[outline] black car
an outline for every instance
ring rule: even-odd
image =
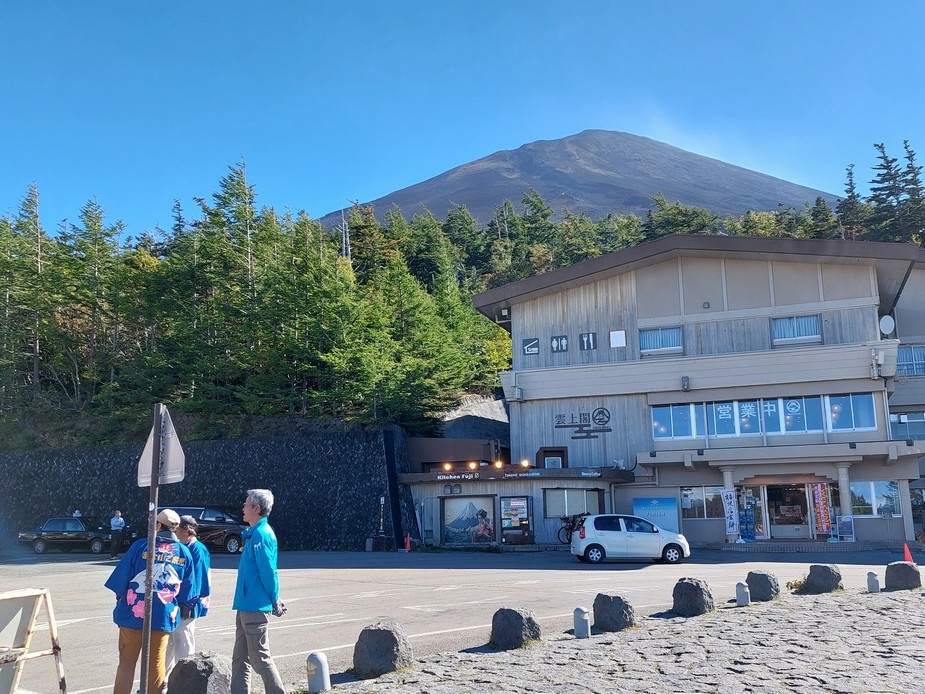
[[[236,553],[242,550],[243,544],[242,532],[249,527],[234,511],[217,506],[170,506],[159,507],[158,512],[164,508],[169,508],[177,512],[179,516],[187,515],[192,516],[197,522],[197,536],[200,541],[211,548],[219,548],[231,553]]]
[[[111,533],[109,520],[91,516],[69,517],[50,517],[36,530],[18,533],[18,543],[30,544],[35,553],[40,554],[54,548],[67,552],[74,550],[86,550],[98,554],[109,548]],[[137,539],[137,534],[126,527],[123,535],[121,551]]]

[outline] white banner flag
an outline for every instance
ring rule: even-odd
[[[726,523],[726,534],[739,534],[739,518],[736,500],[735,490],[725,489],[721,491],[722,496]]]

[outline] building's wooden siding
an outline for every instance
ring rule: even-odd
[[[651,419],[645,395],[638,394],[620,397],[572,398],[524,402],[512,404],[511,448],[517,452],[518,459],[525,458],[532,462],[537,451],[540,447],[565,447],[568,451],[568,464],[570,468],[612,466],[616,460],[631,466],[639,450],[648,450],[651,445]],[[558,420],[568,424],[580,422],[583,415],[591,416],[599,408],[606,408],[611,420],[604,426],[612,431],[596,433],[596,438],[573,439],[574,428],[555,427]],[[588,426],[593,429],[597,426],[592,421]]]
[[[681,403],[691,396],[681,392],[681,376],[688,376],[691,392],[737,388],[755,391],[768,396],[766,386],[778,386],[779,395],[811,394],[805,389],[796,390],[793,386],[803,384],[816,384],[814,395],[836,392],[859,392],[859,385],[864,385],[864,390],[875,391],[883,389],[882,380],[870,380],[871,354],[872,345],[885,353],[885,362],[891,354],[895,361],[897,341],[884,341],[876,343],[829,346],[813,346],[775,350],[773,354],[766,352],[739,353],[675,359],[670,358],[604,365],[576,366],[558,369],[536,369],[512,374],[513,384],[522,389],[524,400],[557,399],[578,396],[594,397],[636,393],[676,393]]]
[[[515,371],[573,365],[614,363],[639,360],[639,328],[682,326],[685,356],[759,351],[772,349],[771,316],[821,314],[824,344],[846,344],[875,340],[879,336],[875,277],[871,268],[797,263],[722,260],[706,258],[685,258],[671,260],[520,304],[512,314],[513,366]],[[610,331],[624,331],[626,347],[610,348]],[[595,333],[596,349],[581,350],[581,334]],[[524,340],[537,340],[538,354],[524,355]],[[564,336],[568,348],[553,351],[552,339]]]
[[[638,354],[638,340],[635,312],[631,310],[635,303],[635,293],[631,275],[622,275],[565,291],[556,295],[518,305],[512,326],[513,363],[515,370],[562,366],[570,364],[619,362],[627,359],[628,348],[610,348],[609,331],[626,331],[627,344],[634,354]],[[583,333],[596,333],[597,345],[595,350],[581,350],[578,337]],[[551,348],[552,337],[562,335],[568,338],[568,351],[555,353]],[[523,339],[539,339],[539,354],[526,356],[523,352]]]

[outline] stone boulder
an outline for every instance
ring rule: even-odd
[[[354,648],[353,667],[355,675],[362,679],[376,678],[386,673],[409,667],[413,664],[413,654],[411,645],[401,626],[393,621],[387,620],[365,627],[362,631]]]
[[[780,591],[778,579],[773,573],[762,570],[754,570],[747,573],[746,583],[749,589],[750,595],[752,601],[770,601],[776,599],[779,595]]]
[[[683,617],[698,616],[714,610],[714,600],[710,589],[706,582],[701,579],[684,577],[677,582],[673,590],[673,603],[672,612]]]
[[[186,694],[229,694],[231,678],[231,661],[228,657],[213,653],[204,653],[200,652],[178,661],[171,672],[168,681],[168,691]]]
[[[499,650],[509,650],[521,648],[531,641],[539,640],[541,636],[541,630],[532,610],[524,609],[501,608],[493,614],[490,643],[493,647]]]
[[[634,608],[625,597],[617,594],[598,593],[593,603],[594,625],[595,629],[606,632],[617,632],[637,625]]]
[[[921,588],[922,585],[919,568],[914,563],[905,561],[896,561],[887,565],[885,575],[885,590],[908,590]]]
[[[807,594],[818,594],[829,593],[843,588],[840,570],[836,565],[823,565],[813,564],[806,579],[800,592]]]

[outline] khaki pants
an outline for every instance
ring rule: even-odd
[[[250,674],[251,668],[261,677],[266,694],[287,694],[269,650],[267,632],[270,613],[254,611],[237,611],[236,616],[236,632],[232,663],[231,694],[249,694]]]
[[[124,627],[119,627],[119,662],[112,694],[130,694],[133,690],[134,675],[142,644],[142,630],[131,629]],[[152,630],[149,647],[149,665],[147,679],[147,694],[160,694],[165,681],[166,661],[166,651],[170,632],[156,631]]]
[[[196,618],[181,618],[180,622],[176,630],[170,633],[166,656],[167,665],[166,678],[169,679],[170,674],[175,666],[179,661],[192,655],[195,650],[195,636]]]

